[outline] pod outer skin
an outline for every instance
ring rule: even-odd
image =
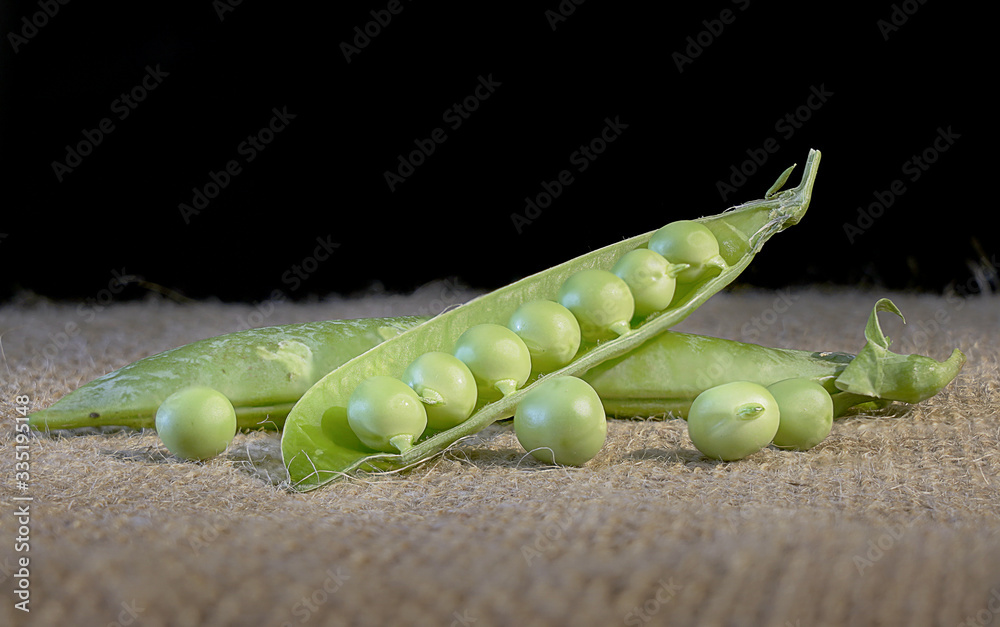
[[[834,381],[855,356],[847,353],[819,352],[772,348],[720,338],[669,331],[655,336],[628,353],[606,361],[584,373],[582,377],[596,389],[603,400],[608,415],[619,417],[670,415],[684,418],[692,402],[704,390],[733,381],[750,381],[765,386],[787,378],[805,378],[815,380],[832,394],[838,393]]]
[[[63,397],[52,405],[29,416],[29,425],[38,430],[71,429],[86,427],[118,426],[134,428],[153,428],[156,410],[162,401],[179,389],[193,385],[210,386],[228,397],[236,409],[238,429],[280,429],[292,405],[318,380],[341,364],[393,336],[425,321],[427,317],[410,316],[406,317],[324,321],[274,326],[239,331],[194,342],[144,358],[97,378]]]

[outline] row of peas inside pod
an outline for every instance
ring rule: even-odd
[[[404,453],[426,433],[451,428],[467,420],[480,402],[491,402],[522,388],[531,377],[554,372],[572,363],[584,341],[597,344],[631,332],[632,322],[668,308],[673,299],[677,282],[693,282],[726,268],[716,237],[707,227],[697,221],[681,220],[670,223],[652,234],[646,248],[637,248],[623,255],[611,270],[587,269],[574,273],[562,283],[556,300],[539,299],[523,303],[504,325],[483,322],[467,329],[457,340],[451,353],[435,351],[422,354],[409,364],[400,378],[377,374],[364,380],[351,393],[347,406],[348,424],[361,443],[377,452]],[[539,381],[519,402],[514,413],[514,427],[519,443],[533,456],[543,462],[579,466],[593,458],[604,445],[607,427],[605,409],[596,391],[584,380],[571,376],[557,376]]]

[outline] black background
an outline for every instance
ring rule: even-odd
[[[405,291],[442,277],[487,290],[627,236],[759,198],[786,167],[804,162],[810,147],[824,152],[812,204],[802,224],[772,240],[737,282],[766,288],[799,284],[874,285],[892,289],[979,291],[976,274],[995,277],[997,239],[993,222],[992,160],[985,157],[995,126],[984,114],[992,96],[991,17],[947,2],[767,4],[753,0],[639,6],[596,0],[530,4],[409,2],[378,29],[372,10],[385,18],[388,1],[336,3],[197,2],[94,3],[4,2],[2,21],[0,299],[28,290],[51,298],[87,299],[114,285],[116,275],[132,275],[191,298],[256,301],[280,294],[295,299],[381,288]],[[573,182],[519,232],[511,218],[563,170],[572,170]],[[384,175],[440,127],[447,137],[392,191]],[[200,213],[185,220],[180,209],[233,159],[242,168]],[[906,189],[851,241],[844,227],[898,179]],[[72,171],[58,176],[53,167],[107,117],[115,125]],[[624,124],[617,138],[581,173],[570,155],[600,135],[607,119]],[[277,108],[295,116],[251,162],[238,146],[267,126]],[[474,93],[481,76],[497,86],[456,129],[445,112]],[[123,120],[115,99],[141,85],[151,67],[162,79]],[[937,159],[915,181],[905,163],[929,149]],[[751,174],[724,198],[717,184],[729,180],[734,166]],[[343,45],[355,42],[358,28],[375,34],[347,59]],[[338,245],[327,259],[313,259],[318,238]],[[746,162],[770,140],[777,149],[760,165]],[[941,128],[954,139],[945,152],[933,150]],[[797,111],[805,118],[794,130],[779,121]],[[147,288],[132,285],[116,298],[141,297]],[[827,93],[825,103],[809,96],[814,90]],[[295,265],[310,271],[291,280]],[[676,54],[691,55],[679,69]],[[562,7],[566,20],[550,22]]]

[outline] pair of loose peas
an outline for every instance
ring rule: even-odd
[[[533,372],[538,374],[555,371],[573,362],[582,342],[601,342],[630,332],[632,320],[667,308],[673,298],[676,281],[691,282],[724,265],[715,236],[701,223],[684,220],[665,225],[652,236],[646,248],[636,249],[623,256],[611,270],[585,269],[571,275],[559,289],[558,301],[532,300],[515,310],[506,326],[486,322],[469,328],[459,337],[452,353],[433,351],[417,357],[399,378],[379,375],[368,378],[355,389],[348,402],[347,413],[349,425],[364,445],[382,452],[406,452],[426,429],[444,430],[468,420],[479,400],[494,401],[521,388]],[[523,397],[515,411],[514,424],[519,443],[538,460],[568,465],[581,465],[598,453],[606,436],[606,418],[601,400],[592,387],[580,378],[565,376],[545,380]]]
[[[748,456],[771,444],[780,449],[806,450],[820,443],[831,432],[834,410],[832,397],[822,385],[812,379],[790,378],[766,386],[750,381],[732,381],[707,389],[697,396],[690,407],[687,418],[689,436],[696,448],[708,457],[724,461],[735,461]]]

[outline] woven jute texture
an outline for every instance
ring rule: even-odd
[[[864,343],[863,328],[875,300],[889,295],[904,313],[908,324],[883,313],[883,327],[899,350],[944,358],[957,346],[969,359],[952,385],[928,401],[843,417],[823,443],[806,453],[766,449],[736,463],[711,462],[697,453],[679,419],[611,420],[605,449],[583,468],[552,468],[524,455],[507,420],[436,458],[402,473],[350,478],[303,495],[287,490],[275,433],[239,434],[227,454],[205,463],[181,462],[170,455],[152,432],[120,431],[36,437],[30,441],[30,484],[18,490],[14,436],[17,396],[27,396],[33,409],[42,408],[95,377],[158,351],[247,326],[337,318],[432,313],[474,295],[451,284],[434,284],[407,295],[372,293],[305,303],[230,304],[215,302],[179,303],[163,298],[83,306],[24,295],[0,308],[1,442],[0,624],[101,626],[284,625],[592,626],[633,625],[773,626],[854,625],[1000,625],[1000,404],[998,366],[1000,303],[994,296],[964,299],[908,294],[807,288],[778,291],[733,290],[716,295],[677,329],[788,348],[857,352]],[[30,593],[29,614],[16,608],[24,585]]]

